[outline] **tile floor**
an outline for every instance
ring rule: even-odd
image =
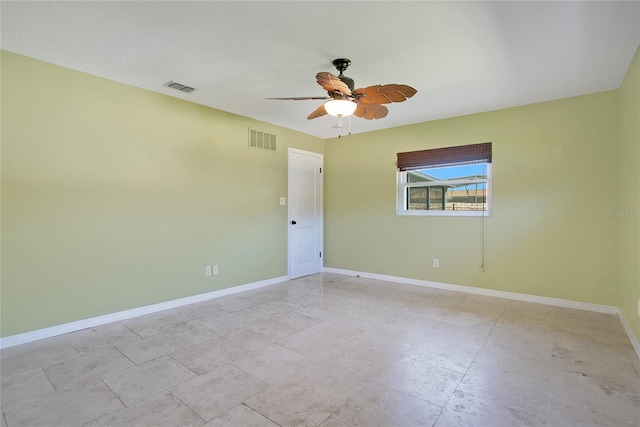
[[[640,426],[640,362],[616,316],[326,273],[6,349],[1,352],[2,426],[310,426],[334,427],[355,426],[584,426],[589,425]]]

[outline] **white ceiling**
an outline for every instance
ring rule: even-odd
[[[341,56],[353,60],[346,73],[359,87],[398,82],[416,87],[418,94],[403,103],[390,105],[388,117],[373,122],[353,117],[351,130],[356,133],[614,89],[618,88],[640,42],[640,2],[513,2],[295,1],[223,2],[219,1],[117,2],[84,1],[2,2],[1,44],[4,49],[99,76],[289,128],[324,138],[337,137],[336,118],[327,116],[308,121],[305,117],[323,101],[273,101],[266,97],[319,96],[326,94],[315,81],[317,71],[337,72],[330,62]],[[198,89],[188,95],[162,86],[171,79]]]

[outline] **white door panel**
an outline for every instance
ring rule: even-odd
[[[289,148],[289,155],[289,250],[288,258],[290,279],[316,273],[322,271],[322,226],[323,222],[322,189],[322,169],[323,155]]]

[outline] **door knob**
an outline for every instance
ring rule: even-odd
[[[297,224],[298,223],[294,220],[292,220],[291,223],[293,225]]]

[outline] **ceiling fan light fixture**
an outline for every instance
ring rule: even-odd
[[[325,111],[326,109],[327,114],[337,117],[346,117],[352,115],[355,111],[357,107],[356,103],[350,100],[332,99],[334,100],[329,100],[324,103]]]

